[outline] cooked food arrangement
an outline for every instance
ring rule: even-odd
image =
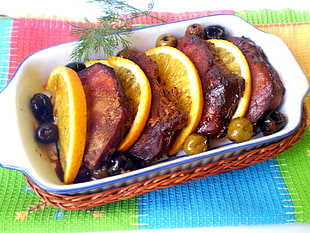
[[[247,112],[246,117],[256,126],[261,118],[267,111],[271,111],[276,109],[282,102],[285,90],[281,81],[277,73],[269,62],[263,51],[252,41],[248,39],[244,38],[232,38],[228,39],[233,43],[242,51],[246,58],[248,62],[252,78],[252,95],[249,108]]]
[[[111,56],[104,60],[94,60],[81,63],[75,62],[55,68],[50,75],[45,88],[50,94],[35,93],[30,101],[30,105],[38,126],[34,133],[36,140],[43,144],[56,143],[61,171],[58,175],[65,184],[76,183],[117,175],[151,165],[166,156],[172,157],[182,150],[189,156],[213,149],[209,144],[210,140],[222,140],[227,137],[232,143],[241,143],[250,139],[259,132],[266,136],[281,130],[286,124],[286,117],[278,110],[283,100],[285,89],[278,74],[268,60],[262,49],[249,38],[229,36],[224,27],[217,25],[203,26],[199,24],[192,24],[187,27],[182,37],[178,38],[171,34],[158,35],[154,47],[146,51],[140,51],[134,48],[129,50],[120,51],[117,56]]]

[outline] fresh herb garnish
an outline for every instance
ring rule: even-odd
[[[72,25],[72,35],[80,37],[71,54],[72,59],[77,61],[90,59],[90,54],[99,52],[100,51],[107,55],[112,55],[116,48],[121,47],[120,49],[128,49],[131,43],[125,38],[132,34],[132,31],[135,27],[133,20],[142,16],[147,16],[161,21],[162,22],[166,22],[166,21],[154,16],[150,13],[154,6],[153,2],[148,3],[146,10],[142,10],[132,6],[123,0],[94,0],[89,3],[98,2],[103,12],[103,16],[99,17],[95,23],[85,18],[82,26]]]

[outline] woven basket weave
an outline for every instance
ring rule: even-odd
[[[299,128],[295,132],[279,141],[264,147],[252,150],[247,152],[227,159],[211,163],[203,166],[168,174],[158,176],[142,182],[132,184],[128,186],[90,194],[73,196],[69,195],[57,194],[45,191],[35,184],[32,180],[25,176],[26,179],[31,188],[46,202],[51,205],[61,209],[70,210],[88,209],[93,207],[102,205],[108,203],[126,199],[156,190],[170,187],[210,176],[221,174],[233,170],[242,169],[256,163],[262,162],[266,160],[277,156],[290,148],[299,141],[304,133],[307,126],[307,114],[306,109],[304,106],[302,120]]]

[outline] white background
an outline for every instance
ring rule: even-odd
[[[246,0],[154,0],[155,5],[153,9],[155,11],[172,12],[176,13],[179,12],[213,10],[235,10],[233,11],[249,10],[268,9],[279,10],[289,8],[300,11],[308,10],[310,13],[310,4],[308,0],[260,0],[256,1]],[[1,3],[0,14],[13,17],[24,16],[31,14],[42,16],[53,16],[75,18],[87,17],[91,19],[100,16],[100,9],[97,8],[95,4],[88,3],[87,0],[53,0],[49,1],[37,0],[9,0],[4,3]],[[275,232],[288,233],[310,233],[310,224],[284,224],[286,225],[263,226],[246,226],[219,228],[193,229],[164,230],[166,233],[175,232],[181,233],[188,232],[194,232],[227,233],[245,233],[249,232],[254,233],[271,233]],[[127,0],[132,5],[144,9],[149,1],[139,0]],[[157,233],[162,232],[162,230],[153,230],[149,232]],[[136,231],[129,231],[129,233],[133,233]]]

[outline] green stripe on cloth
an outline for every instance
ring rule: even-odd
[[[253,24],[265,24],[286,23],[292,23],[309,22],[310,20],[310,11],[295,11],[291,9],[284,9],[279,11],[263,9],[263,10],[256,11],[244,10],[246,11],[235,12],[235,15],[239,16],[243,18],[249,22]]]
[[[306,223],[310,222],[310,130],[309,125],[306,130],[305,134],[301,139],[299,143],[294,146],[289,150],[277,157],[277,160],[280,166],[281,173],[290,194],[290,197],[293,203],[295,210],[295,223]]]
[[[45,232],[61,233],[70,232],[92,232],[113,231],[138,230],[138,198],[136,197],[126,200],[107,204],[86,210],[66,211],[48,205],[43,201],[30,189],[21,173],[13,170],[4,169],[0,167],[0,220],[0,232],[4,232],[17,233],[22,232],[26,233]]]

